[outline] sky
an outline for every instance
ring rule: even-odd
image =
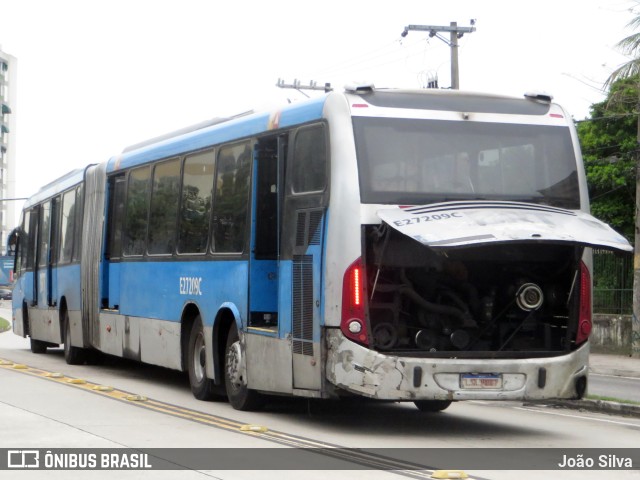
[[[633,17],[634,0],[538,0],[534,3],[509,0],[447,0],[342,1],[236,0],[0,0],[0,49],[18,59],[17,97],[12,107],[18,125],[12,140],[17,142],[16,196],[30,196],[41,186],[75,168],[108,160],[129,145],[215,117],[236,114],[252,109],[270,109],[285,102],[305,99],[299,91],[276,88],[276,80],[329,83],[337,89],[355,81],[370,81],[377,87],[423,88],[427,77],[437,75],[440,87],[450,87],[450,49],[442,40],[413,30],[403,39],[400,35],[406,25],[448,25],[454,21],[467,27],[474,18],[476,31],[459,39],[460,89],[520,96],[531,90],[548,92],[578,120],[589,116],[589,106],[604,99],[602,84],[613,70],[628,59],[615,48],[618,41],[632,32],[625,27]]]

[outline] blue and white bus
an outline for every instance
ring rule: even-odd
[[[83,363],[89,352],[96,351],[188,372],[192,392],[199,399],[227,396],[234,409],[257,409],[267,394],[323,398],[359,395],[376,399],[413,402],[423,411],[435,411],[465,399],[510,400],[581,397],[586,390],[591,316],[590,247],[629,251],[628,241],[589,214],[585,173],[571,117],[548,96],[532,94],[517,98],[448,91],[398,91],[359,86],[267,112],[220,119],[133,146],[108,161],[72,173],[43,188],[26,203],[17,235],[16,283],[13,295],[14,333],[29,337],[35,354],[64,343],[67,363]]]

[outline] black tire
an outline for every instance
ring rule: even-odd
[[[64,355],[66,363],[70,365],[80,365],[86,363],[88,356],[88,352],[85,348],[76,347],[71,345],[71,329],[68,312],[66,309],[63,313],[64,333],[63,339],[64,347]]]
[[[48,343],[43,341],[37,340],[30,338],[30,349],[32,353],[37,354],[45,354],[47,351]]]
[[[189,379],[191,390],[195,398],[206,401],[218,398],[214,381],[206,377],[206,364],[205,343],[204,330],[200,316],[198,316],[193,323],[189,337],[187,362]]]
[[[241,346],[236,325],[233,323],[229,332],[225,350],[224,373],[226,391],[229,402],[234,409],[244,411],[249,411],[258,409],[264,405],[265,400],[263,396],[256,391],[248,388],[246,384],[246,372],[244,372],[243,352]]]
[[[421,400],[419,401],[414,401],[414,403],[420,411],[429,413],[438,412],[442,411],[446,409],[451,405],[452,401],[448,400]]]
[[[48,346],[47,342],[42,341],[34,339],[31,335],[28,314],[28,309],[24,303],[22,309],[23,318],[24,334],[30,336],[30,349],[32,353],[37,354],[45,354]]]

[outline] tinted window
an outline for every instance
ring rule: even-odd
[[[26,267],[31,270],[35,264],[36,247],[38,218],[38,209],[35,208],[25,213],[25,226],[27,235],[27,250]]]
[[[83,218],[83,202],[84,198],[83,193],[83,185],[80,185],[76,190],[75,217],[75,237],[74,244],[72,261],[78,261],[80,258],[82,248]]]
[[[298,193],[324,190],[326,182],[326,163],[327,159],[326,150],[326,143],[323,124],[299,130],[295,137],[294,154],[292,171],[293,181],[293,191]]]
[[[512,200],[541,203],[567,208],[579,208],[579,196],[575,157],[568,127],[472,122],[354,117],[354,126],[360,178],[361,199],[363,203],[420,204],[439,201],[477,199]]]
[[[69,263],[72,259],[75,222],[76,214],[75,210],[76,198],[76,190],[74,189],[65,193],[62,197],[62,208],[60,224],[60,240],[59,263]]]
[[[47,266],[49,258],[50,225],[51,202],[41,205],[40,211],[39,224],[38,232],[39,230],[38,239],[39,243],[38,248],[38,266],[43,267]]]
[[[29,237],[30,223],[31,211],[25,211],[23,219],[22,228],[23,231],[19,238],[19,245],[18,247],[19,259],[17,271],[22,272],[27,266],[27,257],[29,250],[30,239]]]
[[[122,253],[122,229],[125,205],[125,178],[121,176],[110,179],[110,184],[112,191],[110,199],[109,226],[109,245],[108,258],[119,258]]]
[[[165,254],[172,253],[174,249],[180,184],[180,165],[179,160],[175,159],[155,166],[154,170],[149,222],[148,253],[153,254]]]
[[[149,196],[149,181],[150,171],[149,167],[142,167],[131,171],[128,180],[125,221],[125,229],[123,241],[124,255],[143,255],[145,250],[145,241],[147,228],[147,212]]]
[[[207,151],[187,157],[184,163],[180,224],[178,247],[179,253],[202,253],[206,252],[209,230],[214,172],[215,157],[213,151]]]
[[[212,250],[216,252],[241,252],[244,246],[245,232],[250,181],[251,153],[250,143],[245,143],[221,148],[218,156],[215,189],[215,196],[213,206],[213,239]]]

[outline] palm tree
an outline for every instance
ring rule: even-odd
[[[629,61],[620,66],[610,74],[604,85],[605,88],[609,87],[617,80],[632,77],[640,74],[640,30],[640,14],[639,14],[628,23],[627,27],[638,32],[630,35],[621,40],[616,46],[622,53],[631,57]]]
[[[638,232],[640,228],[640,207],[638,203],[640,199],[640,152],[638,150],[636,164],[636,202],[635,223],[636,233],[635,238],[633,288],[633,310],[631,344],[631,352],[633,357],[640,358],[640,315],[640,236]],[[640,31],[630,35],[621,40],[617,46],[624,54],[630,56],[630,60],[613,71],[605,83],[604,88],[610,88],[615,81],[634,77],[640,82]],[[640,30],[640,15],[638,15],[629,22],[628,27],[636,31]],[[640,145],[640,116],[638,122],[638,142]],[[640,89],[639,87],[637,103],[640,112]],[[612,95],[611,99],[615,101]]]

